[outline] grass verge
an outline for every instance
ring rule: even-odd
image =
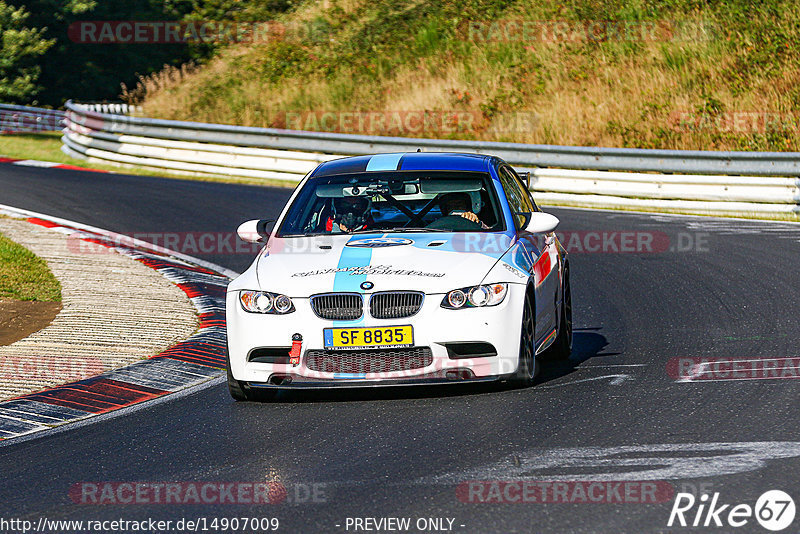
[[[14,242],[0,233],[0,299],[10,299],[26,301],[44,301],[61,302],[61,289],[60,284],[49,269],[46,262],[24,247]]]

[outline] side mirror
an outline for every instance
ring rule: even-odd
[[[553,232],[560,222],[558,218],[550,214],[542,212],[534,212],[526,214],[527,221],[523,230],[530,233],[548,233]]]
[[[267,225],[276,221],[273,220],[251,220],[243,223],[238,227],[237,232],[238,237],[246,242],[253,243],[266,242],[270,235],[270,233],[267,229]]]

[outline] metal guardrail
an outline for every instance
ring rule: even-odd
[[[800,213],[800,153],[679,151],[578,147],[352,135],[259,128],[132,117],[95,111],[86,105],[67,102],[62,151],[72,156],[104,162],[183,172],[298,181],[320,162],[346,155],[423,150],[493,154],[503,158],[520,170],[532,171],[532,188],[540,202],[591,206],[668,208],[715,213]]]
[[[561,169],[540,169],[532,171],[531,186],[537,200],[545,204],[564,204],[629,208],[645,208],[668,209],[714,213],[800,213],[800,179],[791,177],[655,174],[593,171]]]
[[[265,148],[260,136],[248,134],[244,138],[235,133],[236,127],[218,125],[231,132],[225,132],[225,137],[219,139],[203,134],[202,126],[218,126],[199,123],[178,123],[186,127],[176,129],[178,122],[128,117],[93,112],[83,105],[68,102],[62,150],[71,156],[95,159],[101,161],[175,171],[291,181],[296,182],[321,162],[336,158],[342,155]],[[146,126],[151,121],[159,122],[157,127]],[[191,130],[192,125],[200,125],[200,130]]]
[[[59,131],[63,128],[63,122],[65,115],[64,111],[41,108],[21,106],[6,104],[0,104],[0,132],[7,133],[26,132]]]
[[[498,155],[519,169],[532,171],[532,188],[541,202],[594,206],[671,208],[714,213],[788,213],[800,211],[800,181],[791,175],[800,174],[800,153],[767,153],[642,150],[568,147],[427,139],[414,139],[282,130],[119,116],[95,112],[85,106],[68,102],[63,150],[69,154],[101,161],[178,171],[297,181],[320,162],[345,155],[418,150],[485,153]],[[714,174],[649,174],[641,171],[660,171],[672,173],[691,171]],[[734,169],[760,176],[723,176],[723,171],[734,175]],[[637,172],[607,172],[608,168]],[[579,170],[582,166],[596,170]]]
[[[389,137],[286,130],[130,117],[121,117],[94,112],[81,105],[67,102],[66,107],[72,114],[73,122],[112,133],[177,140],[300,151],[308,151],[348,155],[381,152],[405,152],[418,150],[482,153],[497,155],[513,165],[525,167],[557,167],[577,169],[614,170],[649,172],[783,176],[800,176],[800,153],[768,152],[728,152],[581,147],[490,142]]]

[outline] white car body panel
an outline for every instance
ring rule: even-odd
[[[226,307],[230,372],[233,378],[252,387],[269,386],[273,376],[289,376],[332,383],[367,385],[435,376],[442,378],[445,370],[469,370],[475,379],[508,377],[517,371],[519,363],[521,320],[526,291],[533,289],[535,294],[536,353],[540,353],[553,341],[558,322],[562,260],[554,241],[539,250],[532,240],[518,240],[505,233],[445,232],[375,233],[343,234],[284,238],[271,236],[249,269],[229,284]],[[251,349],[265,347],[291,347],[294,334],[302,335],[302,351],[325,349],[323,329],[335,327],[372,327],[412,325],[415,347],[429,347],[434,358],[430,365],[416,369],[355,373],[326,372],[309,369],[303,356],[297,365],[248,361]],[[421,291],[426,295],[419,312],[410,317],[398,319],[377,319],[370,316],[368,302],[370,294],[385,291]],[[359,293],[366,299],[362,318],[351,321],[321,319],[311,308],[310,296],[334,292]],[[441,306],[445,294],[451,290],[491,283],[508,283],[508,292],[500,305],[453,310]],[[266,291],[286,295],[292,299],[296,311],[283,315],[252,313],[244,310],[238,298],[242,290]],[[497,356],[451,359],[445,344],[454,342],[489,342],[496,350]],[[281,214],[276,229],[306,180],[307,176],[297,188]],[[364,289],[364,281],[375,285]]]

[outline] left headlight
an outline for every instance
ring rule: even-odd
[[[488,284],[453,290],[447,293],[442,300],[441,307],[449,309],[459,309],[499,305],[504,299],[508,290],[508,284],[504,283],[498,283],[496,284]]]
[[[294,312],[295,308],[290,298],[285,295],[262,291],[255,291],[245,290],[240,292],[239,297],[240,302],[243,309],[248,312],[255,313],[283,315]]]

